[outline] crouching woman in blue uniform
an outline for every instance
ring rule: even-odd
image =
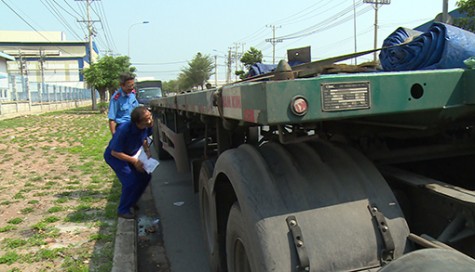
[[[134,207],[146,188],[150,181],[151,175],[145,172],[143,165],[138,159],[133,157],[142,146],[149,158],[151,155],[147,140],[150,130],[153,125],[153,120],[150,112],[146,107],[140,106],[131,111],[131,120],[119,126],[116,132],[113,136],[104,154],[104,158],[108,165],[113,169],[122,185],[122,191],[120,199],[120,203],[118,209],[118,216],[127,219],[135,218],[130,209]]]

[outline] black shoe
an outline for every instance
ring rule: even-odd
[[[119,212],[118,217],[120,217],[126,219],[135,219],[135,216],[134,215],[130,213],[128,213],[120,214]]]
[[[131,207],[135,210],[140,210],[140,207],[136,204],[135,204]]]

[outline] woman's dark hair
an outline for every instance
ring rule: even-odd
[[[135,78],[135,76],[133,74],[129,73],[121,73],[119,77],[119,81],[121,85],[126,84],[124,83],[130,80],[134,80]]]
[[[145,115],[145,114],[148,110],[148,108],[144,106],[138,106],[132,111],[131,116],[131,121],[136,124],[140,123]]]

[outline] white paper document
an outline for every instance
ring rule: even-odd
[[[151,174],[159,164],[159,161],[151,157],[152,158],[148,158],[147,155],[142,146],[139,150],[134,156],[136,158],[143,163],[144,170],[148,173]]]

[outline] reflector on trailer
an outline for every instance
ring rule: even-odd
[[[300,96],[295,96],[291,101],[290,108],[293,114],[297,115],[298,116],[302,116],[306,114],[308,110],[308,105],[307,101],[304,97]]]

